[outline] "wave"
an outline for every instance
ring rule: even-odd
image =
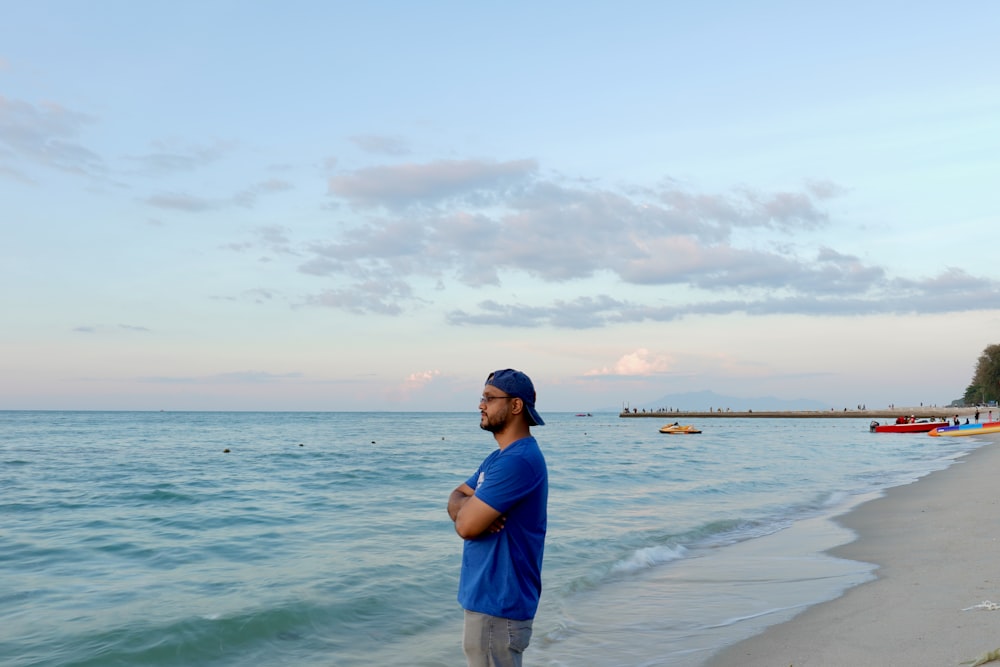
[[[436,620],[409,614],[404,627],[400,627],[401,617],[385,599],[369,598],[318,603],[305,600],[291,600],[270,607],[234,612],[209,612],[157,622],[149,617],[116,627],[87,633],[62,634],[57,641],[50,636],[19,637],[17,644],[0,641],[0,654],[18,657],[17,664],[27,667],[107,667],[117,665],[142,665],[150,667],[187,667],[191,665],[238,666],[258,664],[296,666],[337,663],[339,657],[353,664],[364,664],[363,655],[378,645],[402,635],[419,633]],[[319,655],[323,657],[324,663],[316,662]]]
[[[292,664],[290,660],[273,659],[273,653],[289,658],[296,649],[276,645],[280,643],[290,644],[301,641],[306,635],[311,613],[309,609],[292,606],[240,614],[229,617],[207,616],[191,617],[159,625],[145,620],[92,634],[67,637],[58,645],[45,647],[52,660],[24,662],[25,665],[59,665],[63,667],[105,667],[111,665],[179,666],[202,664],[224,665],[253,664]]]
[[[626,558],[615,563],[610,569],[611,574],[626,574],[646,569],[686,557],[689,550],[680,545],[674,546],[661,545],[643,548],[636,551]]]
[[[591,560],[598,554],[607,554],[602,562],[592,565],[587,573],[561,585],[563,592],[569,594],[595,589],[605,584],[638,575],[649,570],[688,558],[696,557],[706,549],[715,549],[773,534],[788,527],[796,520],[825,513],[843,504],[851,494],[837,491],[821,493],[811,500],[794,506],[777,505],[769,508],[760,508],[761,515],[757,519],[741,518],[710,520],[683,532],[642,531],[601,540],[580,540],[566,555],[587,554]],[[554,558],[563,558],[563,553],[557,553]]]

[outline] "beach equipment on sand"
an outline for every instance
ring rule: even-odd
[[[1000,659],[1000,648],[982,654],[973,660],[965,661],[959,664],[968,664],[972,667],[978,667],[988,662]]]
[[[996,422],[988,422],[980,424],[965,424],[939,428],[935,428],[927,433],[931,436],[963,436],[980,435],[990,433],[1000,433],[1000,421]]]

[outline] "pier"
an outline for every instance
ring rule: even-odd
[[[967,416],[971,421],[977,411],[977,407],[914,407],[910,406],[880,409],[863,409],[780,411],[759,410],[731,411],[716,410],[712,411],[660,411],[623,409],[618,415],[622,418],[654,418],[675,421],[679,419],[752,418],[863,418],[879,420],[895,419],[900,416],[953,418],[957,414],[963,421]],[[980,422],[988,421],[991,410],[994,420],[1000,419],[1000,408],[980,407]]]

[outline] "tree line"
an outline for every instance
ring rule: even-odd
[[[1000,344],[994,344],[986,347],[978,359],[975,371],[971,382],[965,391],[963,399],[966,405],[973,405],[995,401],[1000,402]]]

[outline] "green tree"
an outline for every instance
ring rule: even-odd
[[[972,380],[966,390],[963,398],[966,404],[973,404],[992,401],[1000,401],[1000,344],[994,344],[986,347],[978,360]]]

